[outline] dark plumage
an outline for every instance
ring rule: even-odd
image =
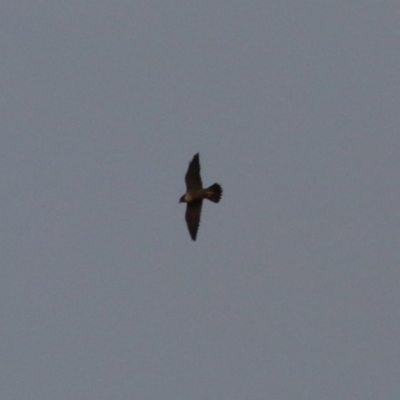
[[[202,182],[200,174],[200,170],[199,153],[197,153],[189,164],[188,170],[185,177],[187,192],[180,198],[180,202],[188,203],[185,216],[189,232],[192,240],[196,240],[197,233],[199,225],[203,199],[207,199],[215,203],[220,201],[222,194],[222,187],[217,183],[215,183],[209,187],[204,189],[202,185]]]

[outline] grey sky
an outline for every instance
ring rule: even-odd
[[[400,161],[400,38],[398,1],[180,1],[21,1],[3,3],[0,19],[1,72],[0,197],[0,398],[7,400],[127,399],[310,400],[396,400],[400,398],[400,251],[399,247]],[[205,185],[220,182],[225,192],[220,204],[205,203],[196,243],[191,241],[184,220],[185,206],[177,202],[185,190],[184,177],[190,158],[199,151]]]

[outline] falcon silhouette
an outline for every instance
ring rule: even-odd
[[[186,187],[187,189],[186,193],[180,198],[179,202],[187,203],[185,218],[191,238],[195,242],[199,225],[203,199],[207,199],[215,203],[220,201],[222,194],[222,187],[217,183],[215,183],[209,187],[204,189],[202,185],[202,182],[200,174],[200,170],[199,153],[196,153],[189,165],[188,170],[185,176]]]

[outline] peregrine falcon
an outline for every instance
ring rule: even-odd
[[[222,193],[222,187],[217,183],[215,183],[209,187],[204,189],[202,183],[200,172],[199,153],[196,153],[189,165],[185,178],[187,192],[180,198],[179,202],[187,203],[185,218],[191,238],[195,242],[200,221],[200,217],[203,199],[207,199],[215,203],[219,203]]]

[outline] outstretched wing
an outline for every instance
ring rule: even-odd
[[[185,217],[188,228],[191,237],[195,242],[196,238],[198,229],[200,221],[201,210],[202,206],[202,200],[193,202],[187,204],[187,207]]]
[[[199,153],[197,153],[189,164],[188,170],[185,176],[185,180],[187,189],[187,191],[195,189],[202,189],[202,182],[200,174],[200,172]]]

